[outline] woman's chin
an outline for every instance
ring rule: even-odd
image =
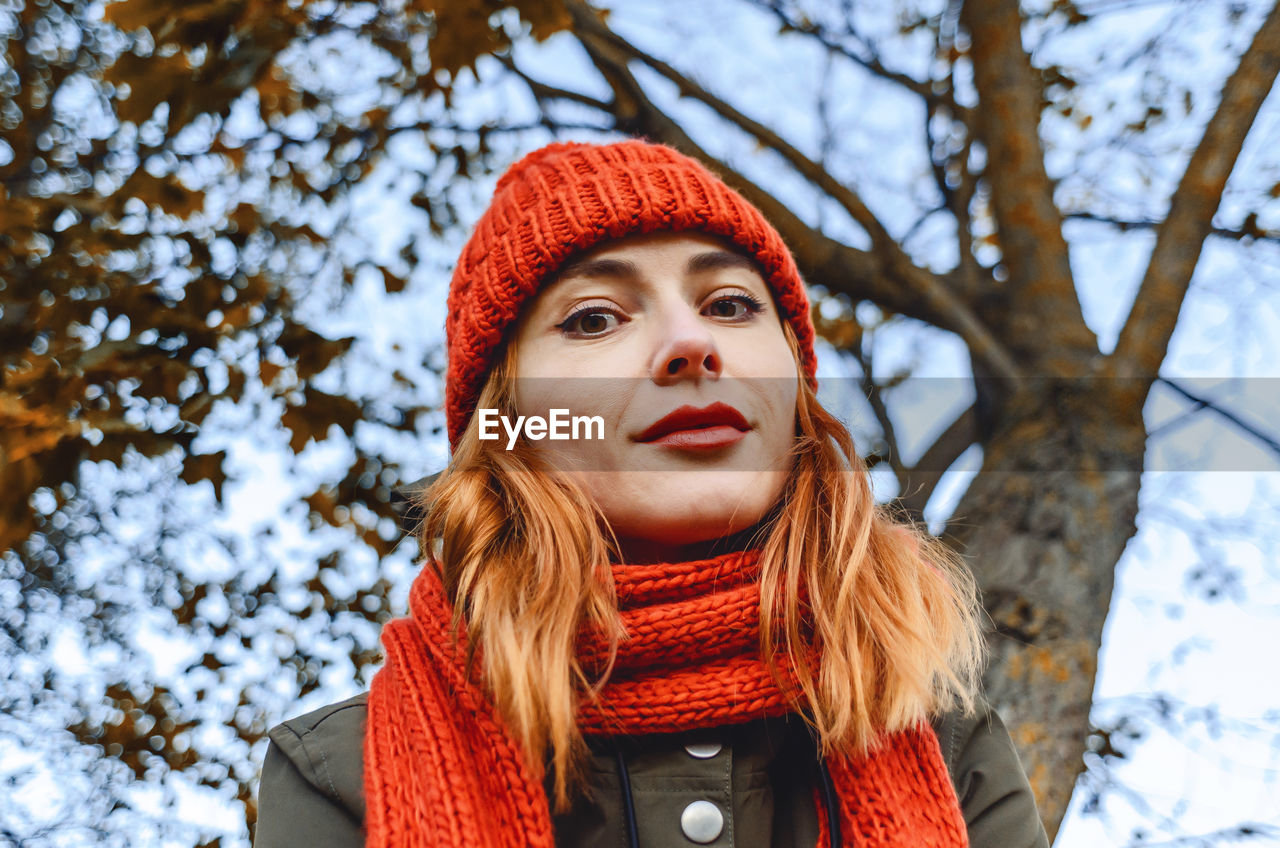
[[[622,545],[627,562],[677,561],[696,557],[696,552],[717,541],[757,524],[780,498],[788,476],[788,471],[736,470],[707,470],[691,471],[622,471],[581,474],[579,479],[598,506]]]
[[[614,530],[629,561],[675,561],[697,557],[705,549],[724,547],[716,543],[756,526],[767,510],[767,504],[725,504],[723,509],[708,509],[706,504],[683,503],[674,498],[670,508],[651,514],[632,512],[616,523]]]

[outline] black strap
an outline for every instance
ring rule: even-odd
[[[628,843],[629,848],[639,848],[637,825],[628,770],[623,752],[615,739],[613,746],[620,781],[624,811],[626,820]]]
[[[831,848],[842,848],[842,836],[840,830],[841,820],[833,780],[825,760],[819,754],[818,759],[819,785],[827,817]]]

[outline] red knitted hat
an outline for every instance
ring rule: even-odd
[[[508,329],[515,323],[523,306],[566,259],[599,243],[629,235],[660,230],[698,230],[725,237],[760,263],[782,315],[790,324],[800,345],[803,368],[810,386],[816,390],[816,361],[808,299],[795,260],[780,235],[756,208],[699,162],[670,147],[637,138],[608,144],[553,142],[522,157],[499,180],[489,207],[480,218],[456,265],[448,296],[446,330],[448,348],[445,397],[450,448],[455,448],[474,410],[480,390]]]

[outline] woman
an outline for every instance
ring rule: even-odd
[[[1048,846],[1030,788],[1004,726],[976,692],[982,652],[976,589],[961,560],[929,535],[891,519],[872,499],[868,475],[845,428],[818,404],[809,303],[792,255],[761,213],[699,163],[666,146],[633,139],[605,145],[557,142],[529,154],[507,170],[460,258],[449,292],[446,404],[452,463],[421,499],[424,568],[412,587],[409,614],[383,629],[386,658],[368,693],[274,727],[261,780],[256,846],[675,846]],[[556,410],[596,426],[574,439],[552,439]]]

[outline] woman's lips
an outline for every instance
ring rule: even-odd
[[[680,407],[648,427],[637,439],[643,443],[657,445],[674,450],[698,452],[709,452],[724,449],[742,440],[751,427],[744,416],[735,408],[725,403],[717,402],[701,409],[688,405]]]
[[[717,425],[702,428],[673,431],[645,443],[683,450],[708,451],[723,448],[741,441],[748,432],[729,425]]]

